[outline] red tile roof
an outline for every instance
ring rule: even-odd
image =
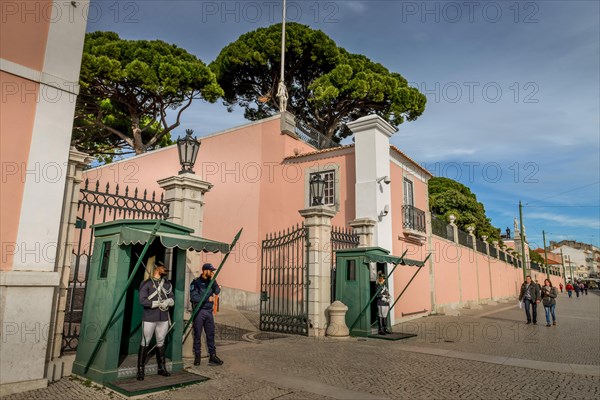
[[[354,146],[354,144],[350,144],[348,145],[344,145],[337,147],[326,149],[313,151],[296,155],[285,157],[284,160],[289,160],[296,159],[313,155],[321,154],[340,150],[349,148]]]
[[[284,160],[290,160],[297,159],[309,156],[327,153],[349,148],[354,147],[354,143],[333,148],[318,150],[306,153],[285,157]],[[430,172],[400,150],[394,145],[390,145],[390,148],[413,164],[416,168],[420,170],[430,177],[434,177]]]

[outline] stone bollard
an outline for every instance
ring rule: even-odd
[[[326,335],[330,337],[337,338],[349,338],[349,330],[346,324],[345,319],[346,312],[348,311],[348,307],[340,301],[334,301],[327,309],[330,317],[330,321],[326,330]]]

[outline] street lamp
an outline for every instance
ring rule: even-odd
[[[325,180],[321,176],[321,174],[314,174],[310,181],[310,192],[311,206],[321,205],[324,196],[325,184]]]
[[[192,129],[186,129],[186,136],[177,139],[177,145],[180,163],[182,168],[179,172],[179,174],[190,173],[194,174],[193,167],[196,161],[200,145],[200,141],[199,141],[194,137],[192,137],[193,131]]]

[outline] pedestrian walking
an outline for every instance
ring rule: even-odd
[[[568,282],[566,288],[568,295],[569,298],[572,298],[572,293],[574,289],[573,284],[572,286],[571,282]]]
[[[587,283],[583,283],[583,289],[585,293],[585,295],[588,295],[588,287]]]
[[[553,287],[551,282],[549,279],[545,279],[544,284],[541,291],[542,299],[542,303],[545,311],[546,321],[547,322],[546,326],[549,327],[556,324],[555,310],[556,302],[556,297],[559,295],[555,287]],[[552,325],[550,322],[550,315],[552,318]]]
[[[378,321],[378,334],[380,335],[391,334],[392,332],[388,329],[387,322],[387,316],[389,312],[390,302],[390,296],[389,291],[385,283],[385,274],[379,274],[377,283],[379,291],[377,297]]]
[[[521,301],[524,303],[526,316],[527,320],[527,324],[533,323],[535,326],[537,323],[537,304],[540,302],[541,296],[539,285],[533,282],[531,276],[527,275],[524,283],[522,284],[519,297],[519,301]]]
[[[143,335],[138,354],[137,375],[137,380],[144,380],[145,376],[145,364],[147,360],[148,352],[148,346],[154,335],[156,336],[156,354],[158,374],[167,377],[171,375],[167,370],[166,365],[164,342],[169,329],[170,322],[169,311],[169,307],[173,307],[174,303],[174,297],[173,288],[170,282],[165,279],[167,271],[164,265],[161,261],[156,261],[154,268],[149,279],[143,281],[140,286],[139,293],[139,301],[143,307],[142,324],[142,333]]]
[[[563,284],[561,281],[559,284],[560,292],[563,293]]]
[[[580,283],[575,283],[574,286],[575,293],[577,298],[579,298],[580,288]]]
[[[192,281],[190,288],[190,299],[195,310],[207,290],[209,290],[195,317],[193,322],[194,342],[194,365],[200,365],[201,361],[201,336],[203,330],[205,332],[209,355],[208,365],[216,365],[222,365],[223,361],[219,359],[216,353],[215,340],[215,328],[213,312],[214,306],[215,296],[220,293],[220,288],[215,280],[210,290],[208,288],[216,270],[211,263],[207,263],[202,266],[202,272],[200,276]]]

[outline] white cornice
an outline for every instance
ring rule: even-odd
[[[21,78],[35,82],[39,84],[51,87],[77,96],[79,92],[79,86],[78,82],[71,82],[59,77],[18,64],[0,57],[0,70],[7,73],[17,76]]]

